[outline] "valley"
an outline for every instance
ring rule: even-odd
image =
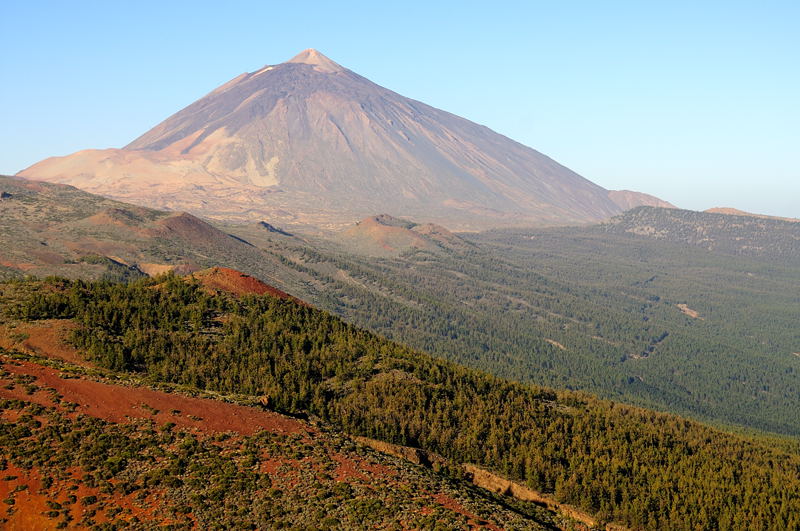
[[[18,211],[13,198],[5,200],[3,263],[24,263],[28,266],[5,269],[7,277],[59,275],[125,280],[160,271],[186,272],[223,265],[269,282],[281,290],[375,332],[423,351],[504,377],[533,384],[584,390],[627,403],[688,415],[707,422],[790,435],[798,435],[798,367],[796,327],[800,265],[797,260],[798,224],[788,222],[644,207],[633,210],[611,223],[585,227],[497,231],[455,234],[444,229],[386,217],[371,218],[332,238],[275,231],[260,224],[218,224],[218,229],[196,218],[118,204],[63,186],[44,184],[34,193],[27,182],[9,178],[1,183],[29,209]],[[707,226],[704,246],[679,235],[697,233],[691,223]],[[124,223],[103,223],[110,207]],[[50,259],[42,259],[40,242],[46,243]],[[30,208],[40,213],[34,224],[29,219]],[[96,254],[98,249],[109,249],[112,256]],[[697,314],[697,319],[680,308],[684,306]]]
[[[288,258],[286,265],[311,277],[316,290],[315,303],[385,336],[469,366],[530,383],[586,390],[617,400],[688,415],[707,421],[793,435],[800,433],[797,419],[800,367],[792,353],[799,339],[792,323],[798,318],[799,255],[784,252],[798,241],[797,227],[789,224],[782,240],[775,234],[775,250],[741,254],[705,250],[679,241],[667,242],[632,233],[611,234],[607,226],[461,234],[462,244],[428,251],[411,246],[401,255],[363,256],[363,242],[347,254],[341,246],[316,241],[316,250],[279,237],[256,244],[270,252]],[[242,237],[258,243],[254,233],[238,228]],[[762,233],[743,230],[739,234],[758,239]],[[680,309],[682,304],[699,315],[695,318]]]

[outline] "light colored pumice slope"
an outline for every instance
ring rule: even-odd
[[[464,250],[472,247],[469,243],[445,228],[435,224],[418,224],[410,221],[399,219],[384,214],[368,217],[335,236],[335,240],[350,252],[373,256],[396,256],[413,249],[435,252],[446,250]]]
[[[613,190],[608,193],[610,199],[619,207],[624,211],[640,206],[650,206],[664,208],[677,208],[676,206],[657,197],[644,193],[627,190]]]
[[[307,50],[287,62],[240,75],[169,118],[122,149],[90,150],[45,160],[21,172],[21,176],[73,185],[96,194],[154,207],[184,210],[212,218],[240,221],[266,219],[285,225],[304,224],[335,230],[378,211],[442,224],[452,229],[470,230],[493,227],[584,223],[605,219],[622,211],[605,190],[540,153],[480,125],[397,94],[375,84],[313,50]]]

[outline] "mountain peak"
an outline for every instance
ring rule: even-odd
[[[319,71],[329,73],[340,72],[346,69],[311,47],[301,52],[288,61],[286,63],[292,63],[307,64],[312,66]]]
[[[375,84],[332,61],[317,50],[307,49],[288,61],[237,77],[170,117],[120,150],[81,152],[71,156],[49,159],[22,172],[22,176],[74,185],[92,192],[172,210],[188,210],[205,217],[242,221],[268,220],[283,227],[306,226],[336,231],[373,212],[388,212],[399,217],[424,219],[462,232],[500,227],[582,223],[610,218],[623,210],[601,188],[544,155],[467,120],[407,98]]]

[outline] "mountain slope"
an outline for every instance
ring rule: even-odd
[[[453,472],[461,462],[491,469],[595,514],[600,522],[618,522],[639,529],[696,529],[793,528],[800,513],[800,456],[770,447],[767,440],[759,442],[728,434],[679,418],[603,401],[581,393],[555,391],[512,383],[416,352],[346,324],[329,314],[272,296],[238,298],[207,294],[200,285],[171,276],[126,284],[47,282],[1,286],[6,315],[12,319],[71,318],[76,326],[69,340],[102,367],[142,374],[149,381],[169,382],[219,392],[236,392],[252,400],[265,396],[277,411],[310,412],[349,433],[436,452],[446,458]]]
[[[648,194],[627,190],[613,190],[608,193],[610,199],[622,210],[625,211],[640,206],[649,206],[667,208],[677,208],[668,202]]]
[[[6,196],[0,202],[0,278],[28,275],[44,276],[56,274],[76,278],[108,278],[119,279],[158,274],[168,271],[187,272],[220,265],[239,268],[279,284],[281,289],[288,290],[304,299],[308,297],[303,276],[283,266],[278,256],[266,254],[242,239],[231,235],[190,214],[160,211],[110,200],[67,186],[0,176],[0,189]]]
[[[0,276],[65,275],[75,278],[128,278],[171,270],[188,271],[217,266],[235,268],[361,326],[433,354],[520,381],[589,390],[609,398],[720,422],[790,434],[800,434],[798,384],[800,343],[796,333],[799,254],[779,254],[796,237],[797,223],[659,209],[642,209],[659,214],[652,220],[635,216],[620,224],[566,229],[499,231],[467,236],[425,233],[424,226],[382,216],[355,228],[356,238],[325,239],[287,235],[261,223],[213,228],[190,216],[154,211],[99,198],[67,186],[0,178],[0,186],[9,196],[0,205]],[[733,256],[717,243],[712,253],[695,245],[625,231],[643,226],[685,227],[675,234],[697,234],[697,227],[668,222],[673,217],[699,216],[724,222],[731,243],[761,242],[762,254]],[[208,276],[214,290],[246,287],[251,281],[218,272]],[[720,240],[715,228],[707,236]],[[398,245],[389,252],[382,244]]]
[[[311,241],[301,246],[295,242],[260,239],[255,230],[229,228],[255,244],[284,257],[287,265],[312,276],[319,298],[306,299],[358,325],[427,352],[518,381],[587,390],[605,397],[716,422],[794,435],[800,434],[800,420],[794,413],[800,406],[800,339],[797,334],[797,286],[800,281],[800,253],[781,259],[772,253],[749,256],[712,251],[678,241],[669,241],[625,232],[613,233],[604,225],[586,227],[494,231],[460,236],[471,245],[443,252],[409,249],[398,255],[362,256],[370,240]],[[738,227],[741,243],[769,236],[757,224]],[[672,217],[675,210],[654,209]],[[776,233],[775,248],[785,245]]]
[[[699,212],[677,209],[668,209],[643,206],[630,210],[602,225],[602,229],[609,233],[637,235],[668,242],[693,245],[716,253],[751,256],[786,261],[800,265],[800,224],[792,219],[753,215],[727,209],[723,212]]]
[[[386,215],[379,215],[366,218],[345,231],[336,235],[335,240],[341,242],[350,250],[363,254],[374,256],[397,256],[412,249],[429,251],[433,252],[445,249],[458,250],[464,250],[470,247],[468,243],[443,227],[432,223],[420,224],[399,219]]]
[[[2,462],[0,525],[5,529],[105,528],[267,529],[296,527],[322,529],[357,529],[369,524],[386,528],[399,524],[409,528],[536,529],[556,529],[569,524],[569,519],[529,504],[509,503],[500,497],[445,478],[402,460],[374,452],[338,431],[267,410],[250,397],[192,392],[161,384],[161,389],[148,388],[128,375],[68,364],[0,347],[0,458]]]
[[[271,220],[284,224],[306,224],[328,228],[342,227],[375,212],[440,223],[454,229],[583,223],[605,219],[621,211],[607,191],[538,152],[475,123],[402,96],[377,85],[310,49],[287,62],[242,74],[162,122],[123,149],[90,150],[48,159],[20,172],[21,176],[77,186],[87,191],[148,206],[189,211],[207,217],[230,220]]]

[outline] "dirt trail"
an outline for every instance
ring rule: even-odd
[[[593,517],[571,506],[557,502],[551,497],[531,489],[524,485],[509,480],[472,464],[464,464],[463,468],[476,486],[505,495],[509,495],[524,501],[529,501],[546,506],[549,509],[568,516],[590,527],[594,527],[598,523]]]
[[[476,486],[506,496],[511,496],[520,500],[533,502],[545,506],[550,510],[568,517],[589,528],[596,526],[598,522],[592,516],[572,506],[558,502],[552,497],[529,488],[521,483],[514,482],[475,465],[466,463],[461,465],[468,479]],[[424,450],[392,444],[364,437],[356,437],[357,441],[378,451],[407,460],[419,465],[428,466],[435,462],[440,463],[446,463],[445,459],[438,455]],[[474,520],[474,516],[461,512],[458,507],[443,499],[436,499],[441,504]],[[607,531],[628,531],[625,527],[609,523],[606,527]]]
[[[550,339],[545,338],[545,341],[550,344],[554,346],[555,346],[561,350],[567,350],[565,346],[561,343],[557,341]]]
[[[697,319],[704,320],[697,311],[693,310],[694,309],[689,308],[687,304],[675,304],[681,311],[681,312],[690,317]]]

